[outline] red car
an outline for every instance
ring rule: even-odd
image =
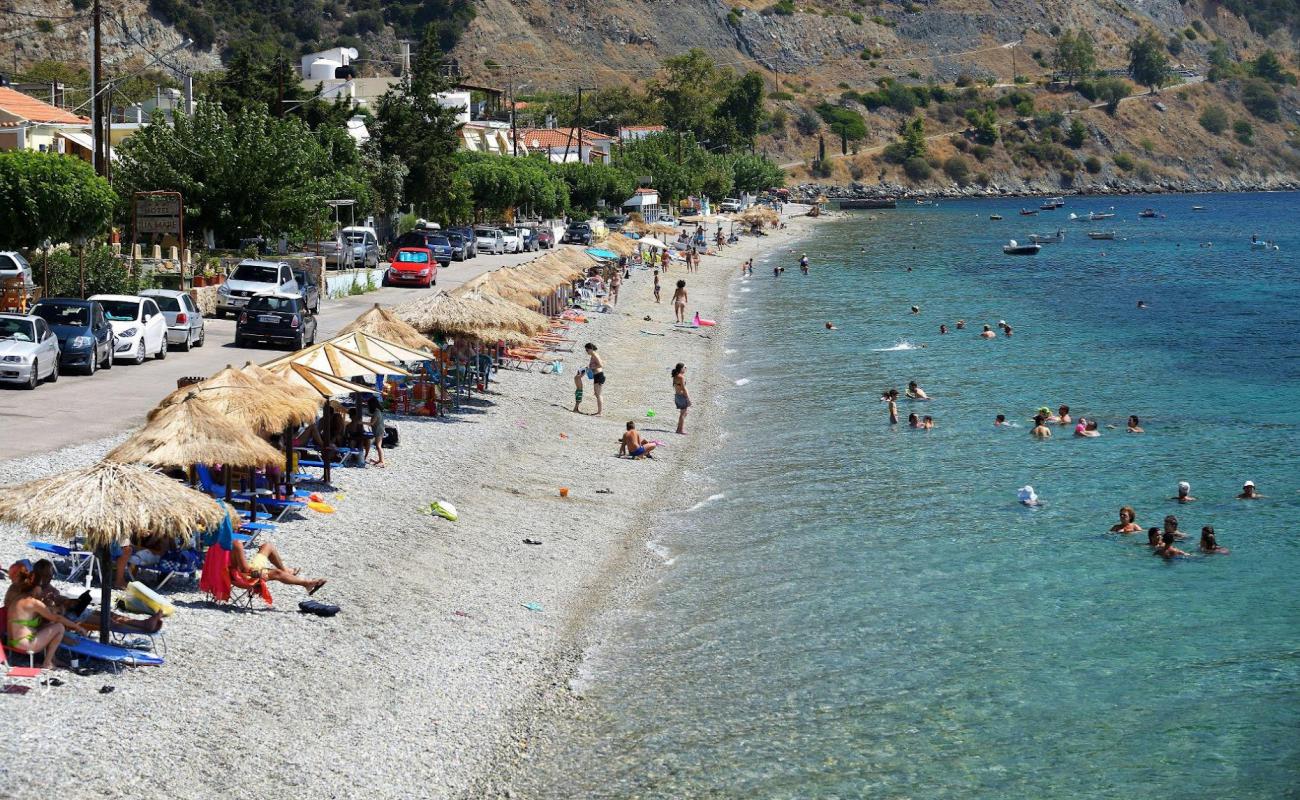
[[[438,264],[431,249],[420,247],[402,247],[394,251],[389,269],[384,273],[383,286],[405,285],[429,287],[436,284]]]

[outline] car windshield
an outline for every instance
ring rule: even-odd
[[[570,225],[569,229],[575,231],[585,231],[589,229],[588,225],[584,223],[579,223]]]
[[[292,313],[297,311],[296,299],[292,298],[269,296],[256,296],[249,300],[247,307],[249,311],[269,311],[288,312]]]
[[[460,244],[464,242],[464,237],[457,233],[449,233],[446,237],[451,244]]]
[[[271,265],[239,264],[231,278],[232,280],[265,283],[278,283],[279,268]]]
[[[346,240],[351,244],[365,244],[365,238],[364,234],[357,234],[347,234]]]
[[[178,298],[172,296],[150,295],[151,299],[155,301],[162,312],[179,312],[182,310]]]
[[[77,305],[63,305],[52,303],[39,303],[33,307],[32,313],[43,318],[51,325],[82,327],[88,326],[89,312],[88,307]]]
[[[397,255],[397,261],[400,263],[417,263],[419,264],[428,263],[429,259],[429,255],[427,251],[411,250],[399,251]]]
[[[441,236],[428,237],[428,243],[433,246],[449,247],[450,243],[447,237]]]
[[[131,322],[136,321],[139,315],[140,302],[136,300],[99,300],[107,318],[112,321]]]
[[[477,235],[481,236],[490,237],[494,237],[498,233],[495,229],[485,228],[480,228],[476,230]]]
[[[6,339],[24,342],[35,342],[35,327],[33,322],[26,320],[7,318],[0,318],[0,339]]]

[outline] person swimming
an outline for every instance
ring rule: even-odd
[[[1097,424],[1095,420],[1091,421],[1081,416],[1074,429],[1074,436],[1082,438],[1096,438],[1102,436],[1097,429]]]
[[[1027,507],[1039,507],[1041,503],[1032,485],[1026,485],[1017,491],[1017,498],[1019,503]]]
[[[1148,307],[1147,303],[1143,300],[1139,299],[1137,302],[1137,309],[1147,309]]]
[[[955,326],[957,330],[964,330],[966,326],[966,323],[964,319],[959,319]]]
[[[1142,528],[1135,521],[1135,512],[1133,508],[1129,506],[1123,506],[1119,511],[1119,516],[1120,522],[1110,528],[1110,532],[1127,535],[1141,532]]]
[[[1044,418],[1040,415],[1034,418],[1035,427],[1031,430],[1031,435],[1035,438],[1041,440],[1051,438],[1052,434],[1051,429],[1046,426]]]
[[[941,324],[939,327],[939,331],[941,335],[949,333],[946,324]]]
[[[908,419],[908,426],[913,429],[918,429],[922,427],[919,417],[916,413],[910,413]]]
[[[1136,434],[1145,432],[1140,426],[1140,421],[1138,415],[1129,415],[1127,426],[1127,432]]]
[[[825,330],[837,330],[836,326],[830,321],[826,321],[825,324]]]
[[[1163,525],[1163,534],[1171,535],[1176,539],[1186,539],[1188,535],[1178,529],[1178,521],[1175,515],[1168,515],[1164,518]]]
[[[981,333],[979,334],[980,338],[987,339],[992,339],[996,338],[996,334],[994,333],[989,325],[985,324]]]
[[[1230,551],[1226,548],[1218,546],[1213,526],[1203,526],[1200,539],[1199,550],[1206,554],[1228,554]]]
[[[1198,499],[1190,495],[1190,491],[1191,487],[1189,482],[1185,481],[1179,481],[1177,488],[1177,493],[1175,497],[1169,498],[1182,504],[1194,502]]]
[[[1257,493],[1255,485],[1253,481],[1248,480],[1243,484],[1243,488],[1241,493],[1237,495],[1237,499],[1251,500],[1263,498],[1263,496]]]
[[[919,306],[913,305],[910,310],[912,314],[919,314],[921,310]]]
[[[995,418],[994,427],[1003,427],[1008,426],[1004,414],[998,414]]]
[[[1181,556],[1186,556],[1189,554],[1177,548],[1174,544],[1175,537],[1171,534],[1166,532],[1161,535],[1161,543],[1154,552],[1158,555],[1166,559],[1170,559]]]
[[[1070,414],[1070,410],[1068,405],[1060,405],[1058,409],[1055,421],[1061,425],[1069,425],[1072,421]]]
[[[905,394],[907,398],[914,400],[928,401],[930,399],[923,389],[921,389],[916,381],[910,381]]]
[[[1148,537],[1147,546],[1154,548],[1158,548],[1161,544],[1161,531],[1159,527],[1151,527],[1147,529]]]
[[[933,418],[929,415],[925,415],[922,420],[921,427],[926,430],[930,430],[934,428],[935,424]]]

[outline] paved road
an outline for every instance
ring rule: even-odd
[[[237,348],[233,344],[235,321],[209,319],[206,323],[206,345],[188,352],[170,350],[165,360],[149,360],[139,366],[118,362],[111,371],[99,371],[95,376],[63,375],[56,384],[42,384],[34,392],[0,385],[0,461],[37,454],[103,438],[141,424],[147,411],[175,387],[178,377],[211,375],[228,364],[242,366],[246,361],[265,362],[282,354],[268,347]],[[398,304],[429,290],[395,287],[337,300],[322,300],[318,323],[317,342],[333,335],[373,303]],[[452,289],[489,270],[533,259],[537,253],[498,256],[482,255],[467,262],[456,262],[439,272],[437,289]]]

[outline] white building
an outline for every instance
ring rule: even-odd
[[[336,70],[341,67],[350,66],[353,60],[358,59],[358,51],[354,48],[344,48],[340,47],[305,55],[301,59],[300,73],[304,81],[332,80],[336,78]]]

